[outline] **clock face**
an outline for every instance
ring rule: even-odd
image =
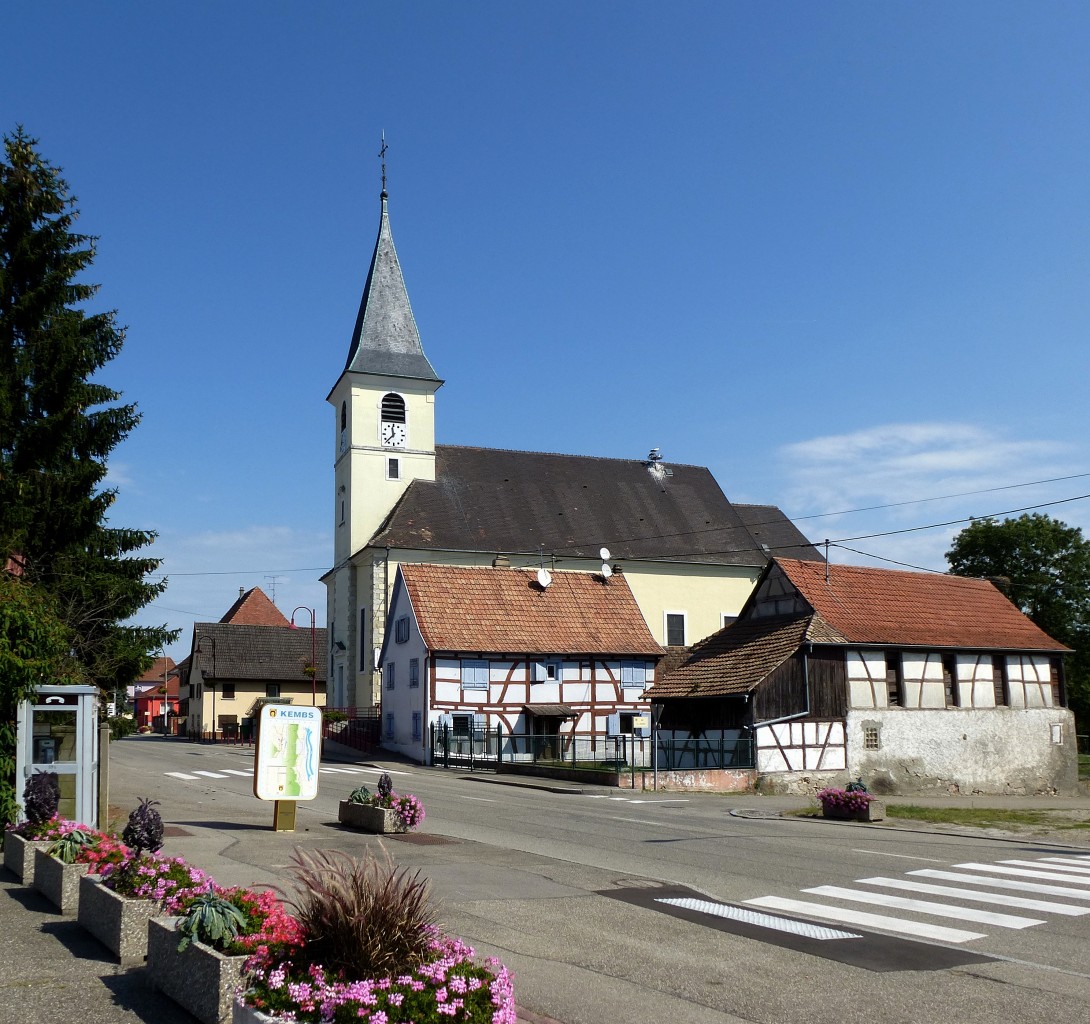
[[[381,424],[380,435],[381,442],[384,446],[395,447],[400,447],[404,445],[406,440],[406,424],[389,422],[384,422]]]

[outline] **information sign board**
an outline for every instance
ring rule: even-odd
[[[312,800],[317,796],[321,737],[322,716],[321,708],[268,703],[261,708],[257,723],[254,770],[254,795],[263,800]]]

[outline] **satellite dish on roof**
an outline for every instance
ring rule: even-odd
[[[544,568],[540,568],[537,573],[537,581],[543,590],[550,585],[552,581],[552,577],[549,571]]]
[[[611,554],[608,548],[603,546],[600,550],[599,555],[603,562],[607,562],[611,558]]]
[[[601,568],[601,573],[603,577],[607,580],[612,576],[613,572],[612,567],[607,563],[609,562],[604,562]]]

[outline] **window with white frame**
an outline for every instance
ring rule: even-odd
[[[665,622],[666,646],[685,646],[686,640],[686,616],[684,612],[665,612]]]
[[[414,688],[419,687],[419,658],[412,658],[409,662],[409,684],[410,688]]]
[[[412,740],[421,740],[421,729],[422,717],[420,711],[414,711],[412,714]]]
[[[562,662],[558,658],[533,662],[532,682],[561,682],[563,675]]]
[[[401,478],[400,469],[400,459],[391,457],[386,460],[386,476],[388,480],[398,480]]]
[[[400,616],[395,623],[395,642],[401,645],[409,641],[409,616]]]
[[[489,666],[487,660],[477,659],[461,659],[461,679],[463,689],[487,689],[489,682]]]
[[[390,662],[385,665],[385,674],[386,690],[392,690],[395,688],[395,670],[396,666],[394,662]]]

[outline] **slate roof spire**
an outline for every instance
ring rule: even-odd
[[[439,381],[439,379],[423,351],[417,326],[412,311],[393,240],[388,217],[385,166],[386,145],[383,137],[381,209],[379,230],[345,367],[347,371]]]

